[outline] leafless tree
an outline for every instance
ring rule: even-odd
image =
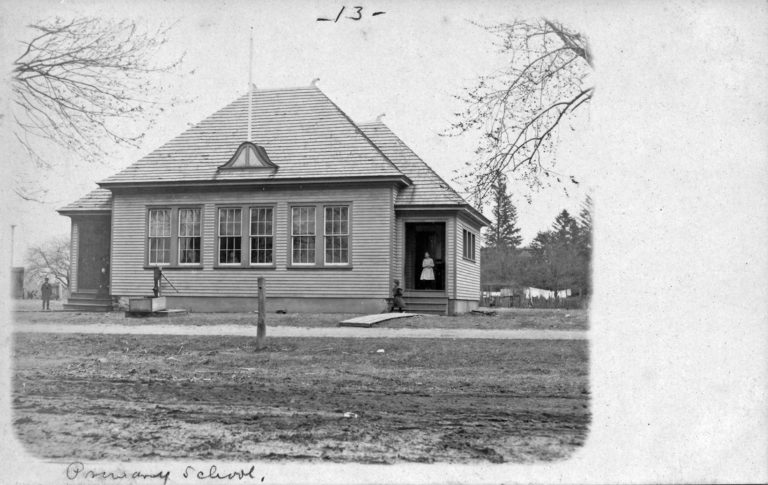
[[[590,102],[594,92],[589,76],[593,67],[592,54],[585,36],[553,20],[542,19],[535,21],[522,21],[482,27],[497,36],[500,53],[509,55],[509,64],[497,72],[480,78],[476,85],[458,97],[467,107],[457,115],[447,134],[458,135],[479,130],[482,138],[476,152],[479,158],[457,177],[458,181],[470,190],[476,202],[481,202],[499,175],[512,175],[528,183],[530,188],[542,186],[547,178],[578,184],[575,178],[554,172],[556,134],[575,112]]]
[[[47,276],[51,276],[68,288],[70,280],[70,239],[67,237],[59,237],[48,240],[40,245],[30,247],[27,251],[26,259],[27,265],[25,271],[25,278],[30,281],[39,281]]]
[[[32,39],[22,41],[23,52],[14,62],[12,77],[15,125],[14,134],[36,166],[50,166],[55,156],[48,152],[50,147],[64,148],[86,162],[98,161],[109,153],[109,149],[117,145],[137,146],[165,106],[179,101],[178,97],[170,97],[159,103],[161,92],[166,89],[163,75],[175,70],[181,63],[183,55],[164,63],[155,60],[167,38],[170,27],[161,27],[155,30],[143,30],[132,20],[111,21],[99,18],[88,17],[69,20],[55,18],[30,25]]]

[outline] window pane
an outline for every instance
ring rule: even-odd
[[[252,208],[251,213],[250,234],[253,236],[259,236],[272,235],[272,230],[273,208]]]
[[[292,207],[292,235],[315,235],[315,207]]]
[[[199,237],[180,237],[178,241],[179,245],[179,264],[200,264],[200,243],[201,241]]]
[[[325,259],[327,264],[344,264],[349,263],[348,236],[325,236]]]
[[[273,238],[268,236],[251,237],[251,263],[256,264],[271,264],[273,261]]]
[[[170,238],[149,238],[149,263],[154,264],[166,264],[170,262]]]
[[[348,234],[348,207],[344,206],[337,206],[333,207],[325,207],[325,235],[343,235]]]
[[[219,238],[219,263],[226,264],[241,263],[241,237],[232,237],[228,236]]]
[[[149,212],[149,237],[170,237],[170,209],[151,209]]]
[[[315,238],[312,236],[295,236],[292,238],[293,246],[293,263],[306,264],[311,264],[315,263]]]
[[[237,208],[229,208],[227,209],[219,209],[219,236],[241,236],[241,209]]]
[[[201,209],[179,209],[179,237],[192,236],[200,236],[200,217]]]

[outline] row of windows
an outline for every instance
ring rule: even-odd
[[[292,265],[317,265],[319,250],[324,254],[324,265],[348,265],[350,261],[349,239],[350,235],[349,206],[308,205],[291,207],[290,215],[291,219],[290,248]],[[246,262],[251,265],[272,265],[274,261],[274,207],[228,207],[218,209],[217,259],[219,265],[241,266]],[[149,265],[164,265],[176,263],[180,265],[199,265],[201,261],[202,236],[201,229],[202,210],[198,208],[154,208],[148,210],[147,259]],[[174,240],[176,243],[176,261],[172,261]],[[316,231],[318,225],[323,228],[322,238]],[[318,224],[317,215],[322,214],[323,222]],[[243,214],[248,215],[248,220],[243,220]],[[248,248],[244,256],[243,245]],[[178,222],[172,225],[172,219]],[[247,231],[242,230],[245,224]]]

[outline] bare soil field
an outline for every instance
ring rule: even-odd
[[[496,310],[497,314],[493,316],[470,314],[453,317],[442,317],[425,315],[382,322],[376,326],[388,328],[451,328],[584,330],[588,328],[588,310],[534,309],[511,308]],[[57,312],[48,312],[36,311],[38,306],[31,307],[30,303],[40,303],[28,300],[17,303],[14,317],[17,322],[26,324],[43,323],[76,323],[80,324],[97,323],[116,323],[136,325],[156,324],[157,323],[199,326],[229,324],[255,325],[256,317],[255,313],[194,313],[184,316],[165,318],[126,318],[123,312],[97,313]],[[266,318],[268,326],[325,327],[336,327],[340,321],[361,315],[357,314],[283,314],[269,313]]]
[[[253,460],[297,460],[374,463],[419,462],[525,462],[564,459],[585,441],[589,426],[588,343],[582,340],[553,340],[270,338],[266,350],[255,351],[252,339],[233,337],[54,334],[15,333],[14,342],[13,421],[17,435],[31,454],[49,459],[155,460],[165,458]]]

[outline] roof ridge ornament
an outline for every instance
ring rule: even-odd
[[[375,120],[377,122],[381,122],[382,118],[386,116],[386,113],[382,113],[378,115]]]
[[[319,76],[318,78],[314,78],[311,83],[312,88],[313,87],[317,87],[317,84],[320,80]]]

